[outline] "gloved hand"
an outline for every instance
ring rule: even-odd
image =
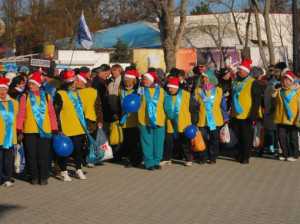
[[[62,132],[57,131],[59,130],[54,130],[53,129],[52,134],[57,135],[61,133]]]
[[[23,137],[23,132],[21,130],[17,130],[17,142],[20,144],[22,142],[24,135]]]

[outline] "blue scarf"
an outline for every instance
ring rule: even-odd
[[[212,88],[214,89],[211,89],[211,93],[210,96],[207,96],[206,92],[203,90],[200,92],[200,96],[204,104],[206,112],[206,118],[207,124],[209,128],[211,131],[216,130],[216,125],[213,113],[213,108],[215,100],[216,94],[216,88]]]
[[[160,87],[156,85],[155,90],[153,97],[151,97],[150,93],[149,88],[145,87],[144,89],[144,93],[146,101],[146,106],[149,119],[151,128],[155,128],[157,126],[156,121],[157,123],[157,105],[159,100],[160,92]]]
[[[235,111],[237,114],[241,114],[243,111],[243,109],[240,103],[239,98],[240,94],[249,78],[249,76],[242,81],[234,81],[233,84],[233,104]]]
[[[88,133],[87,126],[84,114],[81,100],[78,93],[79,92],[75,92],[75,93],[77,97],[74,96],[73,91],[67,91],[67,94],[73,105],[79,120],[81,125],[87,135]]]
[[[289,105],[289,104],[294,96],[298,93],[297,92],[294,88],[287,96],[284,90],[279,91],[282,98],[284,106],[285,112],[287,116],[289,121],[292,119],[293,114],[291,109]]]
[[[40,104],[38,104],[36,97],[30,90],[29,93],[29,97],[32,110],[33,114],[35,120],[39,131],[40,137],[45,138],[50,138],[51,136],[51,134],[46,133],[43,129],[43,123],[45,119],[46,107],[47,107],[46,100],[46,95],[44,91],[40,91]]]
[[[14,118],[14,108],[13,103],[10,99],[8,102],[8,112],[5,108],[2,102],[0,102],[0,115],[1,115],[5,125],[5,130],[6,130],[2,146],[5,149],[10,149],[13,145],[13,132],[14,126],[13,128]]]
[[[168,94],[168,92],[165,96],[164,103],[164,108],[167,116],[171,121],[171,122],[175,124],[173,125],[175,133],[179,132],[178,131],[178,119],[182,101],[182,92],[183,92],[180,88],[176,96],[175,102],[173,105],[173,96]]]

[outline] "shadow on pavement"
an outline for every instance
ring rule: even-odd
[[[4,204],[0,204],[0,222],[1,224],[1,219],[8,213],[10,213],[14,211],[14,210],[18,210],[22,209],[22,207],[17,205]]]

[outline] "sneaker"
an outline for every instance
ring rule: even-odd
[[[29,182],[33,185],[37,185],[38,183],[38,179],[33,179]]]
[[[162,161],[160,162],[160,166],[165,166],[173,164],[172,163],[172,161],[170,160],[166,161]]]
[[[151,167],[146,168],[146,170],[150,171],[154,171],[155,169],[153,166]]]
[[[298,161],[297,160],[297,159],[293,157],[289,157],[288,156],[287,161],[292,162]]]
[[[76,172],[77,179],[78,178],[81,180],[86,180],[87,178],[84,174],[82,170],[80,169],[79,168]]]
[[[193,163],[191,162],[185,162],[184,165],[189,167],[193,165]]]
[[[48,185],[48,180],[47,179],[43,179],[40,181],[40,185],[44,186],[47,185]]]
[[[95,166],[95,165],[91,163],[87,163],[87,167],[90,168],[94,168]]]
[[[68,173],[68,171],[62,171],[61,174],[62,178],[63,176],[63,181],[66,182],[71,182],[72,180]]]
[[[7,187],[12,187],[14,185],[13,182],[9,181],[5,181],[7,182],[4,182],[3,186],[9,188]]]
[[[159,165],[155,165],[154,168],[158,170],[161,170],[162,168],[163,167]]]
[[[285,157],[281,156],[279,156],[279,160],[281,161],[285,161],[287,159]]]

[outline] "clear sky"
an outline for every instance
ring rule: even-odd
[[[246,4],[247,6],[248,0],[235,0],[235,4],[237,9],[240,9],[245,7]],[[190,11],[196,6],[200,4],[201,0],[189,0],[189,9]],[[221,11],[225,9],[221,6],[216,6],[212,9],[214,10],[219,11]],[[180,1],[180,0],[176,0],[178,4]],[[231,0],[225,0],[223,1],[227,1],[231,2]]]

